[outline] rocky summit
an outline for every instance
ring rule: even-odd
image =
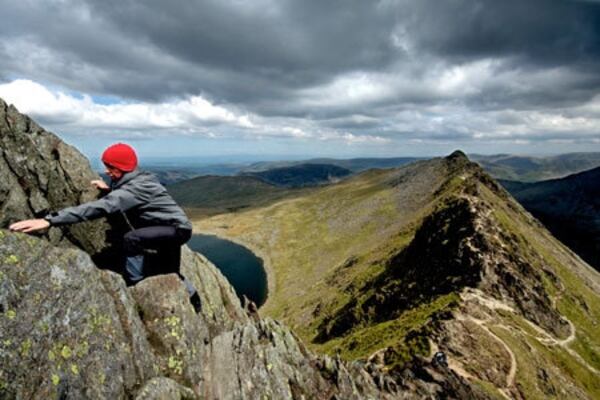
[[[335,356],[321,356],[309,351],[291,330],[275,320],[260,317],[252,307],[243,308],[231,286],[216,268],[202,256],[184,247],[181,270],[198,288],[203,305],[201,313],[195,314],[182,283],[174,274],[149,278],[129,289],[121,277],[110,234],[117,221],[100,220],[65,228],[53,228],[46,234],[37,236],[10,232],[5,228],[14,221],[43,215],[47,212],[93,199],[99,194],[90,189],[89,180],[99,178],[90,168],[87,160],[76,150],[0,100],[0,352],[0,399],[381,399],[437,397],[487,397],[485,393],[445,366],[422,358],[417,360],[399,376],[392,377],[376,363],[368,361],[346,362]]]

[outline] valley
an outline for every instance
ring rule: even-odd
[[[571,248],[588,263],[600,271],[600,167],[562,178],[530,183],[510,181],[501,181],[501,183],[523,206],[537,218],[560,240]]]

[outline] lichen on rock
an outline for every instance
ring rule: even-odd
[[[2,264],[4,276],[0,298],[3,312],[0,316],[0,398],[125,398],[131,396],[142,398],[162,398],[177,392],[183,398],[258,398],[263,394],[270,394],[271,398],[298,398],[299,392],[308,397],[324,391],[345,398],[391,398],[392,393],[378,388],[373,379],[363,369],[347,367],[339,361],[324,374],[318,357],[310,353],[289,330],[275,321],[248,318],[226,281],[214,267],[198,256],[194,263],[206,286],[217,290],[202,292],[202,297],[214,305],[226,302],[231,309],[220,314],[228,323],[218,325],[215,310],[196,314],[188,299],[184,285],[175,274],[151,277],[131,288],[125,286],[121,277],[113,272],[96,268],[89,257],[79,250],[54,247],[44,239],[34,239],[35,252],[30,249],[24,234],[4,232],[5,239],[0,246],[0,259],[9,254],[20,254],[22,266]],[[60,266],[64,275],[60,284],[53,280],[50,265]],[[223,292],[231,296],[224,301]],[[40,293],[38,301],[33,293]]]

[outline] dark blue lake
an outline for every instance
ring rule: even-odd
[[[240,299],[245,295],[260,307],[266,301],[268,288],[267,283],[267,276],[263,266],[263,261],[248,249],[236,243],[212,235],[194,234],[187,244],[193,250],[202,254],[209,260],[218,267],[223,274],[231,283]]]

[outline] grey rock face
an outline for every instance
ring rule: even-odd
[[[191,400],[196,399],[195,393],[190,389],[178,384],[174,381],[168,378],[154,378],[148,382],[136,396],[136,400]]]
[[[0,289],[0,388],[1,398],[102,398],[122,398],[139,387],[144,380],[155,375],[151,364],[152,353],[139,320],[122,318],[118,308],[134,310],[124,285],[114,281],[111,289],[116,289],[117,299],[113,298],[105,288],[103,281],[114,279],[96,268],[87,254],[81,251],[54,247],[46,241],[19,234],[0,231]]]
[[[23,219],[42,217],[49,212],[95,199],[99,193],[90,185],[90,181],[100,177],[91,170],[86,158],[74,148],[64,143],[55,135],[46,131],[27,116],[19,113],[13,105],[9,106],[0,98],[0,226],[6,226],[10,223]],[[108,227],[103,220],[84,223],[61,229],[52,228],[47,236],[52,243],[73,243],[94,256],[105,248],[105,238]]]
[[[45,240],[0,229],[0,398],[54,398],[128,398],[134,395],[141,399],[182,398],[237,399],[282,398],[392,398],[394,392],[378,388],[375,379],[362,368],[311,354],[288,329],[274,321],[247,317],[226,280],[213,266],[200,257],[186,252],[186,269],[193,267],[196,274],[202,277],[201,296],[207,306],[200,314],[195,314],[181,280],[174,274],[151,277],[131,288],[126,287],[118,274],[96,268],[87,254],[79,250],[54,247]]]

